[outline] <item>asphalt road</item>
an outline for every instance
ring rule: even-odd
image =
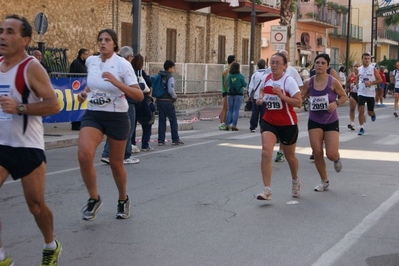
[[[302,194],[295,205],[287,204],[291,199],[291,181],[287,163],[274,163],[272,184],[273,200],[269,202],[256,201],[255,197],[263,188],[260,172],[260,133],[249,133],[249,118],[240,118],[238,126],[241,130],[237,132],[218,131],[218,120],[195,122],[193,130],[179,132],[186,145],[172,146],[170,142],[159,148],[154,141],[155,152],[135,154],[141,160],[140,164],[126,166],[128,173],[128,191],[132,204],[132,216],[127,220],[116,220],[117,191],[108,165],[100,163],[100,148],[95,163],[98,176],[98,189],[105,203],[94,221],[81,221],[81,209],[86,203],[88,196],[80,175],[76,147],[48,150],[48,171],[46,183],[46,201],[53,210],[55,235],[64,246],[59,265],[97,266],[120,265],[161,265],[165,266],[186,265],[194,266],[271,265],[294,266],[323,265],[370,265],[374,266],[399,265],[399,181],[398,177],[399,147],[399,118],[393,118],[393,98],[386,99],[386,108],[376,108],[377,121],[373,123],[368,119],[365,136],[357,136],[357,131],[347,130],[349,106],[340,106],[340,150],[343,166],[342,173],[335,173],[332,162],[327,161],[330,189],[325,192],[314,192],[313,188],[320,182],[314,164],[308,159],[311,152],[307,135],[307,112],[298,112],[300,132],[297,147]],[[0,191],[0,216],[4,226],[1,235],[5,247],[18,266],[39,265],[43,241],[24,200],[20,183],[7,180]]]

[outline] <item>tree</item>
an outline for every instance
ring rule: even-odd
[[[287,26],[287,38],[286,49],[288,52],[290,37],[291,39],[291,22],[293,15],[295,12],[297,8],[296,7],[296,1],[298,0],[281,0],[280,9],[280,25],[283,26]]]
[[[397,15],[393,15],[388,17],[384,19],[384,22],[385,26],[389,27],[390,26],[397,26],[399,23],[399,14],[395,14]],[[399,53],[398,51],[397,59],[399,60]],[[399,48],[399,40],[398,42],[398,50]]]
[[[384,21],[385,26],[397,26],[399,23],[399,14],[395,14],[397,15],[393,15],[385,18]]]

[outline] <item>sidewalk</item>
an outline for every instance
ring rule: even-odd
[[[79,131],[72,131],[70,121],[65,123],[48,123],[44,124],[44,132],[45,150],[74,146],[78,144]],[[177,110],[176,113],[178,121],[178,131],[193,130],[193,123],[203,120],[218,120],[219,114],[222,106],[205,106],[201,107],[182,110]],[[244,111],[245,104],[242,104],[239,117],[241,118],[245,117],[249,118],[251,115],[251,111]],[[152,129],[152,134],[158,134],[158,119],[157,116]],[[138,123],[136,130],[136,138],[141,137],[142,133],[141,125]],[[167,120],[167,132],[170,132],[170,126]],[[303,112],[303,108],[299,109],[295,108],[297,112]]]

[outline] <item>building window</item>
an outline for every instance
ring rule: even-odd
[[[166,53],[166,58],[167,60],[171,60],[174,62],[176,62],[176,46],[177,30],[168,28],[167,30],[167,34]]]
[[[122,22],[122,27],[121,32],[122,30],[121,42],[121,46],[128,46],[132,47],[133,44],[132,39],[132,35],[133,25],[132,23],[128,23]]]
[[[225,50],[226,38],[225,36],[220,36],[222,35],[218,36],[218,63],[220,64],[224,64],[226,63],[225,59],[226,60]]]
[[[242,42],[242,61],[241,63],[245,65],[249,65],[249,55],[248,57],[249,49],[249,39],[243,39]]]
[[[338,70],[339,66],[339,61],[340,63],[339,56],[339,49],[337,48],[331,48],[330,57],[331,58],[330,63],[330,67],[335,68],[333,69]]]

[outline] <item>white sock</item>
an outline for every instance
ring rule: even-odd
[[[4,261],[6,257],[6,255],[5,251],[3,247],[1,247],[0,250],[0,261]]]
[[[44,248],[47,249],[56,249],[57,247],[57,245],[55,241],[53,240],[52,242],[47,244],[48,243],[44,244]]]

